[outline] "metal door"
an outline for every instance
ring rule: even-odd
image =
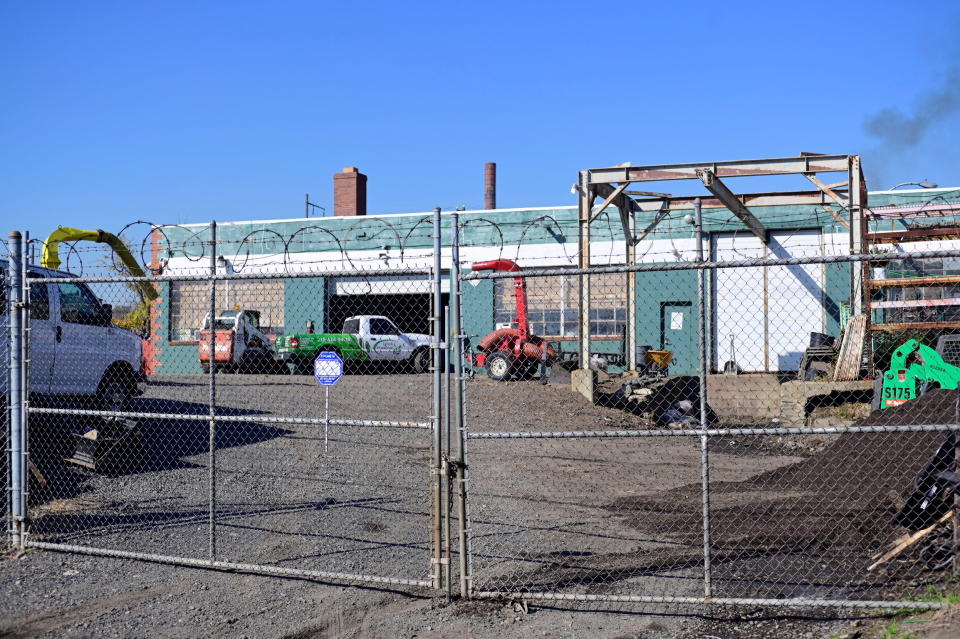
[[[662,302],[660,316],[660,342],[659,347],[664,350],[669,350],[673,352],[673,361],[670,365],[670,372],[674,374],[696,374],[698,367],[697,340],[697,326],[692,303],[688,302]]]
[[[369,328],[368,343],[371,355],[374,359],[393,360],[401,360],[409,355],[410,350],[399,335],[399,331],[391,321],[383,318],[373,317],[369,319]]]

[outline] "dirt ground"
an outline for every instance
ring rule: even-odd
[[[428,591],[409,586],[343,585],[33,550],[3,561],[0,636],[86,637],[90,636],[371,637],[418,636],[515,637],[819,637],[847,630],[855,616],[843,611],[769,610],[559,602],[523,606],[506,600],[449,603]],[[637,438],[470,440],[469,447],[474,590],[699,596],[703,593],[699,437],[662,436]],[[219,376],[218,403],[221,413],[245,418],[217,426],[217,557],[230,561],[411,579],[427,579],[430,565],[429,429],[307,426],[263,421],[274,416],[323,417],[325,395],[310,377]],[[710,441],[711,483],[716,489],[713,590],[716,596],[889,597],[903,576],[895,571],[865,579],[862,564],[894,531],[873,532],[872,518],[890,513],[887,502],[852,509],[850,499],[817,499],[803,472],[817,456],[737,436]],[[206,557],[208,486],[207,424],[202,421],[147,419],[141,424],[139,452],[117,463],[109,474],[93,474],[67,467],[71,439],[35,430],[35,459],[51,486],[34,494],[33,539],[198,558]],[[545,387],[535,381],[500,384],[478,377],[468,385],[467,419],[472,431],[649,429],[644,420],[615,409],[591,405],[558,380]],[[349,375],[330,391],[330,417],[430,422],[430,375]],[[153,413],[204,414],[208,390],[202,377],[156,377],[134,409]],[[889,466],[890,451],[877,450],[858,466],[857,482],[870,482]],[[923,457],[922,444],[899,450],[911,459]],[[883,484],[882,495],[899,487]],[[849,483],[832,486],[841,494]]]

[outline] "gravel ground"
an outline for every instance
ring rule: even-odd
[[[849,626],[849,618],[780,611],[563,604],[524,607],[501,602],[447,603],[410,586],[343,586],[311,580],[259,576],[52,552],[31,552],[3,562],[0,636],[185,636],[287,637],[364,636],[575,637],[821,637]],[[331,428],[258,422],[258,416],[323,416],[323,392],[309,377],[218,376],[218,404],[224,414],[249,416],[249,421],[219,424],[217,435],[217,557],[230,561],[414,579],[429,577],[429,430]],[[559,589],[569,592],[699,595],[701,549],[686,520],[666,511],[646,510],[638,524],[638,506],[700,482],[698,438],[660,437],[631,439],[470,441],[475,585],[480,590]],[[35,459],[51,486],[34,494],[34,539],[200,558],[208,551],[208,486],[207,425],[201,421],[146,420],[141,426],[141,443],[107,474],[96,475],[64,466],[70,441],[37,426],[34,439]],[[534,381],[500,384],[478,377],[469,384],[467,414],[472,430],[582,430],[648,428],[639,417],[587,403],[558,381],[545,387]],[[429,422],[431,379],[428,375],[349,375],[330,391],[330,417]],[[712,480],[733,484],[798,463],[801,456],[728,443],[711,454]],[[141,411],[204,414],[208,390],[202,377],[156,377],[134,408]],[[730,574],[731,584],[745,576]]]

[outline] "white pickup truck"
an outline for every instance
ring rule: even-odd
[[[28,304],[29,342],[29,388],[31,395],[46,401],[70,398],[93,400],[97,408],[104,410],[125,410],[131,398],[143,392],[145,379],[141,340],[138,335],[115,326],[112,321],[112,308],[98,299],[86,284],[67,282],[55,283],[35,282],[30,284]],[[9,359],[9,304],[7,293],[9,263],[0,259],[0,336],[0,360],[5,373]],[[75,276],[67,272],[29,266],[27,278],[67,278]],[[9,383],[8,374],[0,375],[0,391],[6,396]]]
[[[389,361],[406,363],[416,373],[426,372],[430,365],[430,335],[401,332],[393,321],[386,316],[362,315],[346,318],[341,333],[301,333],[277,337],[275,345],[278,359],[292,364],[296,373],[309,374],[313,372],[313,360],[320,351],[333,351],[340,355],[346,364]]]

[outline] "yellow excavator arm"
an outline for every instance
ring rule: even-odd
[[[125,267],[130,275],[137,277],[145,277],[144,271],[120,238],[102,230],[83,230],[67,227],[60,227],[50,234],[44,243],[41,265],[46,268],[56,269],[60,267],[61,261],[59,257],[59,246],[60,242],[87,241],[105,243],[109,245]],[[138,289],[146,300],[157,300],[158,294],[149,282],[135,282]]]

